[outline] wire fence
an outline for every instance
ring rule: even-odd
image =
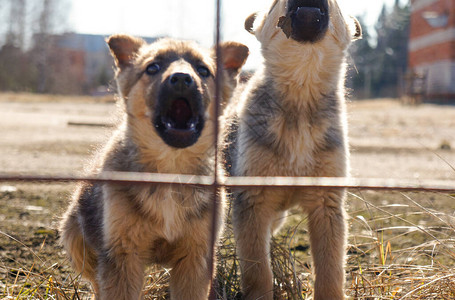
[[[213,189],[215,200],[213,211],[211,245],[211,257],[210,270],[211,278],[214,278],[213,262],[215,257],[216,225],[222,216],[218,215],[218,208],[221,204],[219,190],[226,187],[233,188],[237,187],[248,188],[264,187],[271,188],[321,188],[325,189],[336,188],[349,188],[365,190],[432,192],[450,193],[455,192],[455,180],[431,180],[409,179],[377,178],[330,178],[306,177],[220,177],[218,157],[219,145],[218,139],[220,126],[217,118],[215,118],[215,159],[213,176],[203,176],[180,174],[165,174],[118,172],[104,172],[96,176],[79,176],[72,174],[57,174],[51,175],[29,174],[16,174],[12,173],[0,174],[0,182],[37,182],[41,183],[60,182],[78,182],[82,181],[104,183],[127,184],[170,185],[184,185],[209,188]],[[222,76],[222,67],[220,45],[221,36],[220,32],[221,24],[221,0],[216,0],[216,23],[215,36],[217,56],[216,62],[217,66],[216,89],[215,99],[216,103],[216,115],[220,116],[220,99]],[[210,299],[215,299],[213,282]]]
[[[253,188],[257,187],[278,188],[353,188],[363,190],[415,191],[418,192],[435,192],[448,193],[455,192],[455,180],[404,179],[394,178],[360,178],[338,177],[244,177],[241,176],[221,178],[213,176],[206,176],[179,174],[146,173],[124,172],[103,172],[96,176],[58,175],[3,174],[0,174],[0,182],[73,182],[82,181],[104,183],[129,184],[177,185],[186,185],[196,187],[211,187],[217,189],[225,187],[232,188]]]

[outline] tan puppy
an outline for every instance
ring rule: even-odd
[[[84,183],[79,186],[61,225],[62,243],[69,255],[75,269],[92,282],[97,299],[141,299],[145,264],[156,263],[171,268],[170,291],[171,299],[207,299],[210,279],[209,273],[211,224],[213,208],[213,191],[189,186],[149,185],[128,185],[105,183]],[[214,138],[213,134],[216,63],[212,52],[204,49],[192,42],[163,39],[149,45],[140,39],[125,35],[114,35],[107,40],[116,63],[118,90],[124,106],[124,118],[108,144],[95,160],[91,174],[107,171],[174,173],[209,175],[213,173]],[[228,99],[234,87],[235,79],[248,55],[248,47],[232,42],[221,45],[225,69],[222,99]],[[218,234],[221,228],[218,223]]]
[[[237,100],[227,109],[225,138],[227,142],[226,160],[232,176],[298,176],[343,177],[349,175],[349,159],[345,111],[344,88],[345,61],[346,51],[352,40],[361,37],[361,29],[355,19],[346,19],[342,14],[335,0],[275,0],[270,9],[263,17],[250,16],[245,23],[246,29],[255,35],[262,45],[264,64],[256,73]],[[244,299],[273,299],[272,272],[270,266],[270,239],[288,209],[297,206],[307,213],[315,277],[314,300],[343,299],[345,249],[346,243],[346,230],[344,205],[345,189],[302,189],[251,188],[235,190],[234,195],[233,222],[238,254],[241,262],[242,278],[241,282]]]

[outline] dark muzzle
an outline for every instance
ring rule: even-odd
[[[161,88],[159,95],[158,106],[154,118],[154,124],[158,133],[165,143],[176,148],[185,148],[190,146],[197,142],[204,126],[204,119],[202,97],[193,78],[190,74],[182,73],[174,73],[166,79]]]
[[[287,15],[280,18],[278,25],[287,36],[299,42],[309,42],[313,43],[323,38],[327,30],[329,22],[329,9],[327,0],[289,0],[287,7]]]

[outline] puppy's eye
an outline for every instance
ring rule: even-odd
[[[197,67],[197,71],[202,77],[206,77],[205,78],[210,76],[211,74],[207,67],[202,66],[198,66],[200,67]]]
[[[146,73],[149,75],[154,75],[158,73],[161,69],[161,66],[157,63],[152,63],[148,65],[146,69]]]

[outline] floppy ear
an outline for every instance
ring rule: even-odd
[[[355,28],[355,32],[353,36],[352,40],[357,40],[362,38],[362,28],[360,23],[356,18],[351,16],[352,21],[353,20]]]
[[[117,34],[119,35],[113,35],[109,37],[106,41],[108,43],[111,53],[115,60],[116,66],[122,69],[126,67],[131,65],[131,63],[138,51],[145,43],[143,39],[135,37],[128,35]]]
[[[228,71],[229,74],[235,76],[239,73],[241,68],[245,63],[249,55],[249,48],[241,43],[233,42],[225,42],[220,45],[222,56],[224,69]]]
[[[253,13],[246,19],[244,24],[245,30],[254,35],[255,33],[253,28],[255,20],[257,17],[257,13]]]

